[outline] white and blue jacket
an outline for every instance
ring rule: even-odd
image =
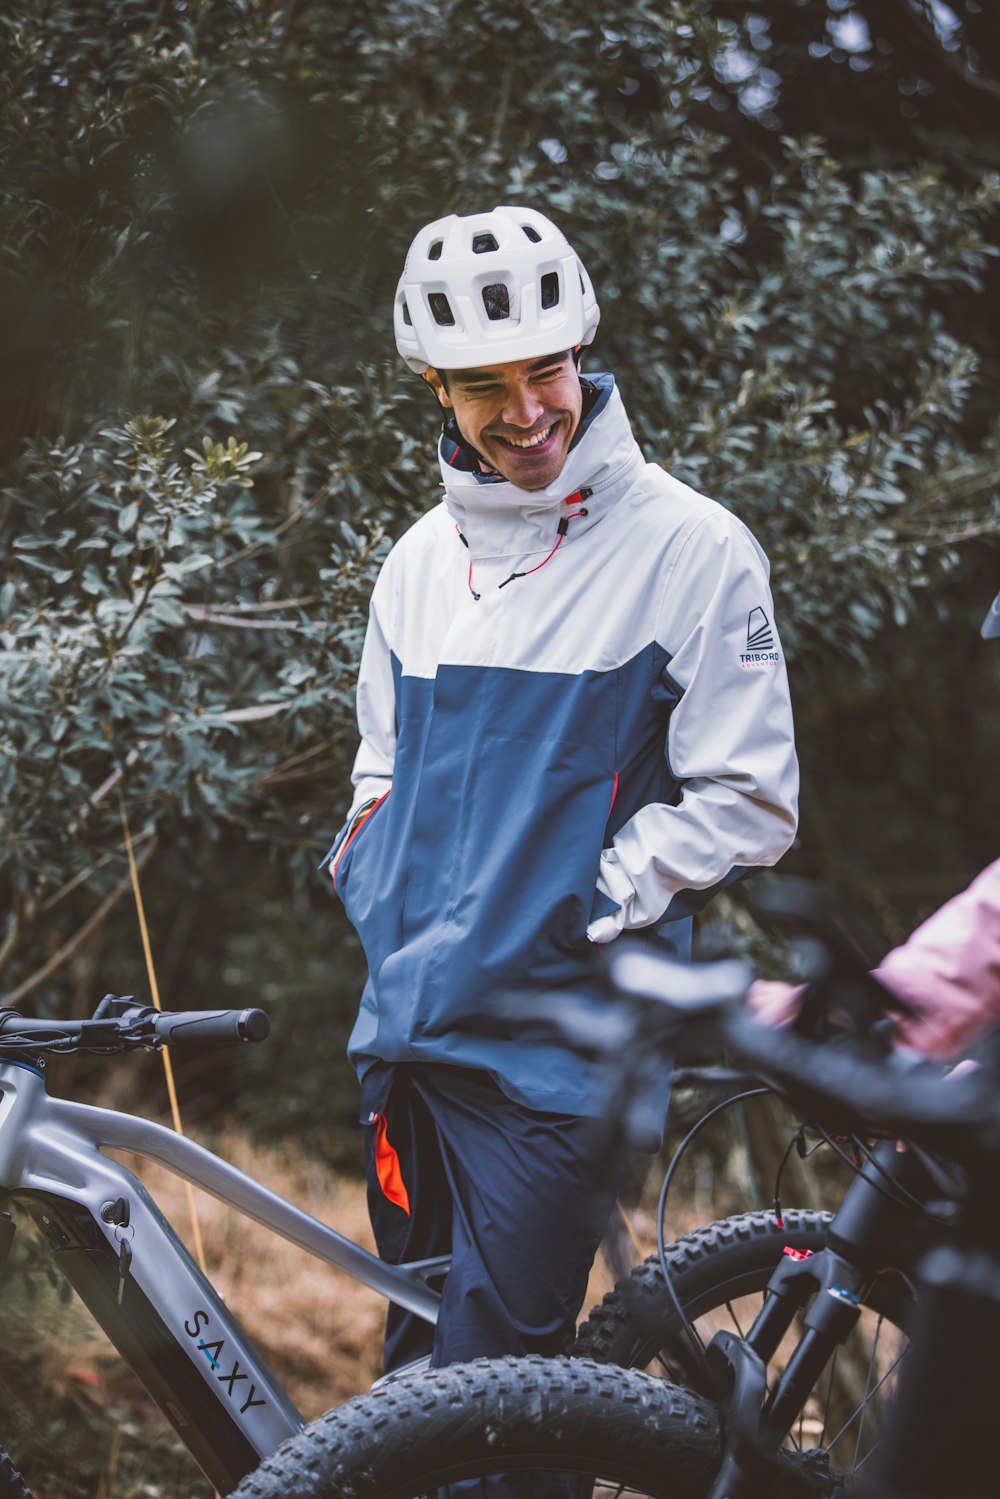
[[[461,449],[442,437],[443,501],[413,525],[388,555],[374,589],[356,696],[361,742],[353,773],[356,798],[330,858],[335,884],[364,947],[370,973],[348,1050],[362,1077],[374,1062],[438,1062],[487,1069],[512,1098],[543,1111],[589,1113],[596,1107],[586,1067],[562,1048],[483,1028],[492,1006],[515,991],[575,984],[594,974],[601,947],[625,931],[653,928],[669,952],[688,955],[691,914],[724,884],[749,867],[773,865],[795,835],[798,782],[788,685],[772,609],[765,555],[739,519],[642,458],[611,376],[601,375],[558,481],[536,493],[460,468]]]

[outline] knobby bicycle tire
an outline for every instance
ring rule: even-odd
[[[719,1309],[732,1299],[762,1293],[785,1248],[814,1253],[826,1246],[831,1213],[792,1209],[784,1211],[780,1228],[772,1212],[748,1212],[702,1226],[666,1246],[665,1255],[673,1287],[688,1317],[693,1320]],[[579,1329],[573,1354],[626,1367],[646,1367],[669,1350],[666,1356],[675,1373],[674,1361],[684,1358],[682,1331],[673,1302],[665,1289],[658,1255],[651,1255],[607,1293],[600,1305],[592,1309]],[[693,1363],[683,1367],[689,1383],[697,1383],[699,1372]]]
[[[32,1499],[31,1493],[20,1474],[15,1468],[8,1454],[0,1448],[0,1499]]]
[[[475,1361],[403,1377],[331,1411],[285,1443],[237,1487],[230,1499],[418,1499],[470,1480],[496,1480],[500,1489],[483,1484],[482,1494],[516,1492],[519,1499],[546,1499],[568,1492],[600,1496],[646,1496],[650,1499],[701,1499],[719,1463],[719,1422],[714,1407],[693,1393],[645,1374],[580,1360],[531,1357]],[[776,1475],[768,1493],[775,1499],[795,1499],[818,1492],[791,1466]],[[584,1479],[584,1488],[563,1489],[553,1474]],[[513,1480],[514,1490],[503,1489],[504,1479]],[[604,1481],[591,1490],[589,1479]]]
[[[741,1214],[700,1228],[669,1245],[665,1253],[674,1291],[704,1342],[722,1325],[743,1335],[763,1296],[769,1277],[786,1249],[815,1253],[826,1246],[830,1213],[790,1209],[783,1213],[781,1226],[770,1211]],[[829,1389],[817,1385],[810,1414],[803,1413],[802,1430],[791,1438],[791,1446],[823,1448],[838,1469],[850,1472],[860,1465],[876,1440],[880,1407],[892,1386],[892,1373],[879,1385],[886,1370],[894,1370],[913,1311],[912,1291],[902,1275],[891,1271],[875,1279],[853,1341],[828,1373]],[[580,1328],[574,1350],[577,1356],[661,1373],[706,1395],[711,1394],[704,1366],[683,1330],[664,1283],[659,1256],[651,1256],[609,1292]],[[852,1359],[856,1370],[863,1359],[877,1371],[853,1415],[841,1388],[836,1405],[830,1400],[835,1376],[843,1385]],[[836,1413],[829,1430],[824,1416]]]

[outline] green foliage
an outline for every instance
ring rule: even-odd
[[[848,659],[862,679],[877,679],[882,635],[931,609],[944,616],[961,543],[998,532],[997,431],[970,415],[978,362],[952,325],[953,298],[978,306],[1000,192],[994,180],[963,188],[932,165],[845,169],[813,138],[777,140],[747,174],[731,144],[705,127],[716,78],[734,33],[694,0],[568,8],[564,0],[518,0],[485,9],[450,0],[372,0],[362,9],[313,3],[168,4],[22,0],[3,16],[0,318],[12,347],[1,395],[10,459],[0,514],[0,787],[6,810],[0,844],[7,923],[0,963],[10,993],[83,924],[124,876],[117,791],[122,785],[137,835],[158,838],[155,864],[168,887],[208,861],[206,840],[253,844],[240,876],[251,887],[260,859],[280,859],[290,884],[307,882],[342,813],[353,746],[353,683],[371,582],[389,541],[436,498],[433,402],[391,350],[391,294],[412,232],[432,215],[524,200],[558,217],[586,260],[604,311],[591,365],[614,369],[648,454],[744,515],[771,555],[782,632],[807,687]],[[834,751],[819,747],[817,777],[836,775]]]
[[[119,766],[126,765],[130,799],[159,830],[176,823],[212,834],[218,819],[246,818],[266,796],[266,784],[345,727],[372,568],[384,546],[377,523],[361,531],[329,519],[312,550],[314,592],[307,596],[298,568],[279,564],[282,540],[337,488],[338,471],[321,491],[276,525],[256,512],[249,469],[262,457],[242,443],[205,441],[191,464],[176,461],[171,448],[172,421],[142,416],[78,444],[38,440],[28,445],[6,493],[11,524],[0,648],[4,722],[2,788],[8,808],[3,844],[13,888],[24,902],[85,866],[95,847],[113,842],[118,810],[114,797],[94,805],[92,795]],[[341,432],[340,466],[349,464],[350,433]],[[331,586],[337,588],[337,610],[325,608]]]

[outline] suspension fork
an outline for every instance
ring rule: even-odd
[[[801,1306],[811,1290],[817,1295],[805,1319],[806,1331],[778,1381],[767,1406],[768,1422],[782,1441],[834,1349],[845,1340],[857,1320],[861,1303],[882,1270],[910,1271],[926,1249],[930,1227],[915,1210],[938,1190],[924,1163],[914,1153],[898,1149],[894,1141],[882,1141],[850,1185],[830,1225],[826,1251],[798,1265],[780,1265],[771,1281],[776,1296]],[[782,1308],[769,1306],[770,1295],[747,1340],[766,1363],[772,1358],[792,1316]]]
[[[940,1189],[918,1156],[884,1140],[852,1182],[829,1228],[827,1248],[806,1258],[788,1251],[770,1279],[766,1299],[744,1340],[730,1332],[719,1332],[706,1350],[709,1367],[726,1415],[726,1446],[722,1466],[708,1499],[737,1499],[759,1493],[762,1476],[787,1435],[836,1348],[844,1342],[857,1321],[861,1305],[879,1271],[887,1267],[910,1270],[927,1245],[928,1226],[913,1209]],[[767,1394],[767,1367],[796,1315],[812,1296],[804,1333],[771,1392]]]
[[[744,1340],[728,1330],[717,1333],[705,1353],[725,1413],[726,1437],[723,1464],[707,1499],[753,1499],[766,1489],[766,1472],[836,1346],[846,1338],[858,1317],[863,1285],[856,1268],[828,1247],[808,1257],[788,1256],[779,1264],[771,1278],[765,1303]],[[812,1297],[813,1301],[805,1317],[805,1331],[770,1396],[767,1391],[767,1367],[796,1314]]]

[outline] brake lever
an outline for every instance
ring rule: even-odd
[[[116,996],[108,994],[101,999],[91,1021],[84,1022],[83,1045],[117,1044],[124,1047],[128,1045],[159,1050],[161,1044],[155,1033],[155,1021],[159,1012],[153,1007],[139,1004],[133,996]]]
[[[107,994],[99,1001],[92,1018],[95,1022],[110,1019],[122,1019],[129,1010],[143,1007],[138,1006],[134,996],[118,996]]]

